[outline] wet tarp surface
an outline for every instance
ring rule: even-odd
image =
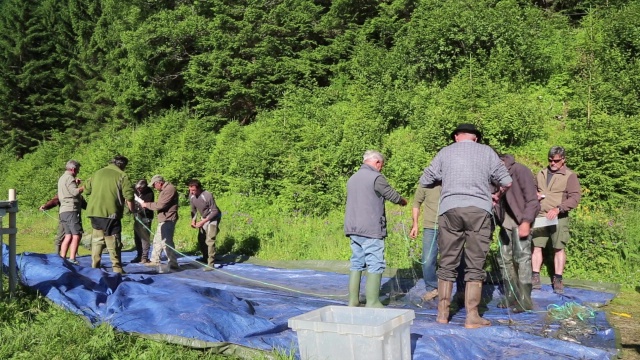
[[[250,357],[253,351],[293,351],[298,358],[297,334],[288,327],[288,319],[325,306],[346,304],[348,275],[343,273],[296,268],[281,268],[246,262],[228,262],[218,269],[206,272],[190,257],[179,258],[181,270],[159,274],[160,269],[129,263],[134,254],[123,253],[126,275],[110,274],[108,255],[102,255],[106,269],[90,269],[90,257],[79,257],[80,266],[73,265],[54,254],[23,253],[17,259],[21,283],[44,294],[55,303],[86,318],[93,324],[108,323],[118,330],[190,346],[218,348],[220,352]],[[532,293],[536,308],[533,312],[515,314],[496,306],[501,296],[498,285],[485,284],[482,297],[489,302],[483,316],[492,321],[493,326],[469,331],[463,327],[466,314],[463,308],[455,312],[449,325],[436,324],[437,305],[435,301],[423,302],[419,299],[424,292],[423,280],[395,276],[383,279],[382,293],[387,295],[390,307],[415,310],[415,319],[410,327],[412,359],[609,359],[617,355],[615,332],[597,306],[604,306],[614,297],[615,293],[566,286],[564,296],[554,294],[549,284]],[[549,316],[548,309],[561,307],[575,304],[590,310],[584,319],[559,319]],[[5,246],[3,260],[5,272],[8,262],[8,250]]]

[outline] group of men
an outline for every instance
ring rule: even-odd
[[[554,252],[553,290],[561,295],[564,289],[562,275],[566,258],[564,249],[569,239],[568,212],[578,206],[580,198],[580,186],[576,174],[566,167],[566,155],[563,147],[555,146],[549,150],[549,165],[534,176],[526,166],[516,162],[512,155],[500,155],[492,148],[482,143],[482,134],[473,124],[460,124],[451,134],[452,144],[441,149],[435,156],[420,178],[413,205],[411,237],[417,237],[420,206],[424,203],[423,254],[423,275],[427,291],[422,300],[438,299],[437,323],[449,323],[449,311],[454,280],[463,272],[464,291],[462,281],[458,281],[457,292],[463,294],[466,313],[465,328],[489,327],[490,322],[479,315],[478,308],[482,296],[482,285],[486,277],[484,266],[495,224],[500,226],[500,254],[498,261],[502,272],[505,298],[500,306],[519,311],[532,310],[531,288],[540,288],[540,270],[543,258],[542,250],[550,239]],[[385,160],[381,153],[369,150],[364,154],[362,167],[348,180],[344,232],[350,239],[352,252],[349,287],[349,306],[359,306],[360,276],[367,270],[366,295],[366,307],[380,307],[379,294],[382,274],[386,265],[384,259],[384,241],[386,230],[385,200],[404,206],[408,202],[390,186],[381,172]],[[547,218],[547,225],[534,229],[533,225],[537,217]],[[437,253],[440,259],[436,267]]]
[[[74,160],[68,161],[63,175],[59,178],[57,195],[39,208],[44,211],[59,205],[59,226],[56,238],[56,251],[61,257],[74,264],[79,264],[76,258],[79,242],[83,232],[81,216],[81,209],[86,209],[86,215],[90,220],[92,228],[91,252],[93,268],[100,268],[102,253],[106,246],[112,265],[112,272],[124,274],[121,256],[122,246],[122,219],[126,209],[135,216],[134,237],[137,256],[130,262],[153,266],[160,265],[162,253],[166,254],[170,268],[174,270],[179,269],[173,238],[178,217],[179,195],[174,185],[166,181],[162,175],[154,175],[148,184],[145,179],[139,180],[134,187],[125,171],[128,161],[126,157],[119,155],[113,158],[107,166],[95,172],[83,185],[77,176],[80,170],[80,163]],[[201,260],[206,262],[205,270],[212,270],[215,266],[215,242],[221,217],[221,213],[211,193],[203,189],[201,183],[195,179],[188,182],[191,207],[191,227],[198,229],[198,243],[203,256]],[[154,235],[152,251],[149,256],[151,227],[155,211],[157,215],[157,227]],[[149,185],[159,192],[158,199],[154,201],[155,196]],[[83,195],[88,195],[88,202],[85,202]]]

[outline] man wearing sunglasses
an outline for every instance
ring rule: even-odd
[[[554,146],[549,150],[548,157],[549,165],[538,173],[536,177],[537,193],[541,208],[539,216],[544,216],[549,220],[558,219],[558,224],[536,229],[533,233],[533,241],[534,247],[532,255],[532,284],[534,289],[540,289],[540,271],[543,260],[542,250],[550,240],[554,251],[554,267],[553,286],[554,292],[560,294],[564,292],[562,277],[563,271],[566,261],[565,247],[570,238],[568,212],[578,206],[581,196],[580,186],[577,175],[565,165],[566,158],[565,149],[559,146]]]

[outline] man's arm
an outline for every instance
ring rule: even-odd
[[[174,195],[176,191],[173,191],[169,188],[164,188],[160,193],[156,202],[147,203],[145,202],[142,206],[148,209],[158,211],[162,210],[166,208],[170,205]]]
[[[412,227],[409,236],[412,238],[416,238],[419,230],[419,222],[420,208],[422,204],[426,198],[426,189],[418,185],[414,195],[413,205],[412,210]]]
[[[55,207],[60,205],[60,203],[57,193],[56,195],[40,207],[39,210],[43,211],[48,210]]]
[[[540,210],[540,203],[538,199],[537,187],[535,179],[532,173],[526,166],[518,164],[514,164],[514,166],[519,165],[518,170],[518,176],[514,179],[518,181],[518,185],[522,190],[524,201],[524,208],[522,222],[528,222],[532,225]]]
[[[402,197],[399,193],[389,185],[385,177],[381,175],[376,178],[374,185],[374,190],[381,196],[385,199],[396,204],[403,206],[407,205],[407,200]]]
[[[559,207],[561,213],[567,212],[577,207],[581,199],[581,193],[580,186],[578,178],[576,174],[571,174],[567,181],[567,186],[565,190],[566,197],[564,198]]]
[[[425,168],[419,180],[419,186],[429,188],[433,188],[438,182],[442,180],[438,175],[440,171],[439,167],[436,162],[436,158],[435,157],[429,166]]]
[[[134,212],[134,202],[129,200],[126,200],[126,203],[130,212],[133,214]]]
[[[419,222],[420,208],[418,207],[413,207],[412,210],[412,227],[409,235],[411,239],[415,239],[417,237],[419,229],[418,222]]]

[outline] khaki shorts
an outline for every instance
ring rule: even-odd
[[[569,217],[558,218],[558,225],[534,229],[532,234],[533,238],[532,240],[534,247],[545,247],[550,239],[554,249],[564,249],[569,241],[570,240],[569,225]]]

